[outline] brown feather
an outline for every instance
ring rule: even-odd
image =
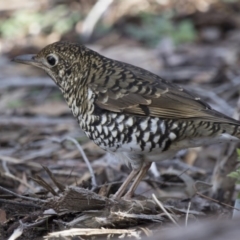
[[[94,84],[90,85],[91,89],[100,96],[96,99],[96,103],[100,108],[116,112],[125,112],[129,114],[144,116],[150,116],[168,119],[188,119],[199,118],[200,122],[202,120],[216,122],[223,122],[235,124],[239,124],[240,123],[214,110],[206,103],[200,100],[200,98],[176,85],[162,79],[158,76],[145,70],[128,64],[103,58],[106,62],[111,61],[112,67],[115,71],[106,73],[109,80],[106,83],[106,75],[103,74],[94,79]]]

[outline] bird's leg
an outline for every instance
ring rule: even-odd
[[[126,200],[131,198],[140,182],[141,182],[142,178],[144,177],[151,166],[152,163],[151,162],[149,163],[143,164],[140,170],[133,183],[126,194],[124,195],[124,199],[126,199]]]
[[[120,199],[124,193],[127,187],[134,177],[138,174],[139,170],[140,169],[133,169],[126,179],[122,184],[118,190],[114,195],[113,198],[116,199]]]

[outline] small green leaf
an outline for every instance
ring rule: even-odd
[[[238,159],[239,162],[240,160],[240,148],[239,148],[235,151],[237,151]]]
[[[240,178],[240,173],[238,172],[232,172],[227,175],[227,176],[232,178],[236,179]]]
[[[15,100],[8,102],[7,106],[12,109],[16,109],[23,106],[25,104],[20,100]]]

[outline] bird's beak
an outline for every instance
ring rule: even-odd
[[[18,63],[21,63],[34,66],[42,68],[43,66],[42,62],[40,62],[40,61],[36,59],[36,55],[34,54],[28,54],[24,55],[21,55],[16,57],[11,60]]]

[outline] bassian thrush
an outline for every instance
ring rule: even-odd
[[[193,94],[175,85],[144,69],[125,63],[107,58],[82,45],[66,42],[57,42],[47,46],[35,55],[24,55],[16,57],[13,61],[38,67],[46,71],[60,89],[67,103],[86,135],[100,147],[113,154],[133,169],[114,196],[118,198],[122,197],[131,181],[134,180],[124,198],[130,198],[141,180],[147,172],[153,161],[158,161],[173,157],[175,153],[181,149],[226,141],[236,141],[240,139],[240,122],[212,109],[209,105]]]

